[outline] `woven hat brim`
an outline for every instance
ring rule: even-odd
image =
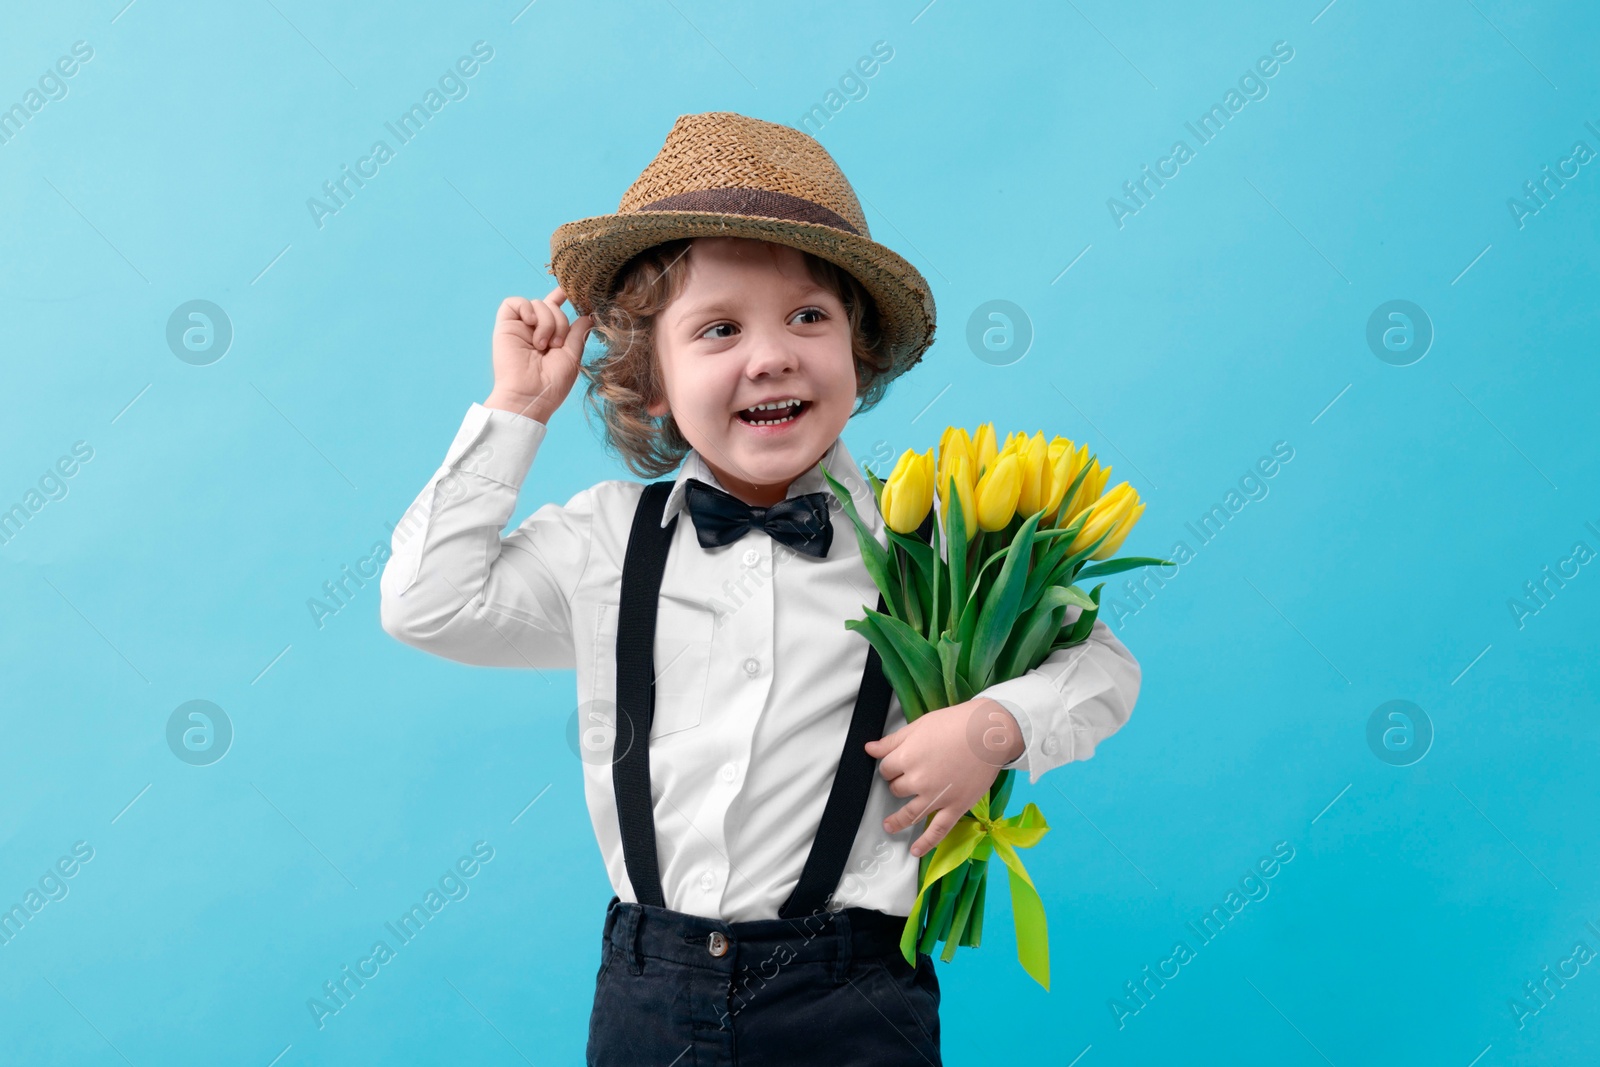
[[[937,316],[930,288],[921,273],[900,255],[871,239],[821,224],[693,211],[644,211],[584,218],[559,226],[552,235],[550,269],[580,314],[591,312],[608,294],[617,272],[636,254],[677,237],[724,236],[765,240],[815,254],[853,274],[877,304],[886,347],[894,362],[888,377],[895,377],[917,363],[932,343]]]

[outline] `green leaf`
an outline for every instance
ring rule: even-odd
[[[1092,609],[1086,608],[1075,621],[1068,637],[1069,644],[1078,644],[1086,640],[1097,617],[1100,604],[1100,596],[1105,582],[1095,586],[1088,595],[1094,604]]]
[[[1075,581],[1075,572],[1084,560],[1088,559],[1114,531],[1116,527],[1111,527],[1093,542],[1062,560],[1057,566],[1049,579],[1049,585],[1067,585]]]
[[[936,579],[934,551],[931,545],[916,538],[898,533],[885,525],[885,530],[893,546],[897,546],[900,551],[892,553],[898,560],[902,553],[911,561],[912,567],[900,566],[902,587],[905,591],[905,603],[908,610],[907,619],[919,633],[930,634],[939,628],[939,621],[934,613],[933,594],[931,584]]]
[[[910,577],[917,601],[918,608],[922,609],[922,615],[915,625],[918,633],[930,638],[932,630],[938,630],[938,616],[934,616],[933,599],[933,587],[930,583],[931,576],[923,576],[922,570],[912,569]]]
[[[936,646],[943,672],[946,695],[949,705],[960,704],[972,698],[973,692],[961,673],[959,666],[961,646],[947,632],[940,635]]]
[[[991,685],[1012,679],[1026,673],[1032,666],[1028,662],[1031,652],[1039,641],[1050,642],[1059,634],[1063,612],[1042,601],[1039,605],[1022,612],[999,655],[997,665],[991,677]]]
[[[913,721],[927,710],[920,700],[914,679],[896,647],[881,630],[871,616],[879,614],[863,606],[869,617],[849,620],[845,624],[846,628],[863,634],[879,654],[885,677],[900,700],[906,721]]]
[[[956,627],[966,606],[968,588],[966,579],[967,563],[967,545],[962,507],[959,496],[954,487],[955,481],[953,475],[948,479],[945,520],[945,535],[948,543],[950,586],[950,612],[945,628]]]
[[[879,590],[883,593],[892,613],[903,618],[906,614],[901,591],[891,572],[891,563],[887,549],[880,543],[859,516],[850,492],[832,476],[820,462],[819,467],[854,527],[864,563]]]
[[[1036,542],[1050,539],[1050,544],[1030,573],[1028,584],[1024,594],[1022,605],[1025,611],[1034,606],[1048,584],[1048,579],[1068,550],[1087,517],[1087,510],[1064,529],[1041,531],[1036,537]]]
[[[1000,668],[995,675],[997,682],[1017,677],[1036,667],[1048,656],[1051,643],[1059,634],[1068,607],[1075,604],[1087,612],[1097,606],[1088,595],[1075,587],[1055,586],[1045,591],[1039,602],[1024,618],[1001,660]]]
[[[1081,581],[1114,574],[1138,567],[1174,565],[1171,561],[1145,557],[1122,557],[1096,563],[1081,569],[1074,580]]]
[[[885,531],[891,541],[903,548],[924,578],[931,578],[933,567],[933,549],[930,544],[914,537],[899,533],[891,529],[885,523]]]
[[[924,709],[929,710],[944,706],[942,699],[944,694],[943,671],[938,653],[933,645],[903,621],[867,608],[867,616],[876,622],[880,630],[893,646],[904,664],[917,690],[918,699]]]
[[[883,480],[879,478],[871,468],[863,466],[861,468],[862,472],[867,479],[872,489],[875,502],[881,500],[883,483],[884,484]]]
[[[975,645],[970,662],[968,674],[979,692],[988,687],[995,668],[998,657],[1016,621],[1026,580],[1031,547],[1038,519],[1037,515],[1023,524],[1019,529],[993,588],[987,597],[974,634]]]
[[[961,648],[959,663],[959,672],[962,677],[971,678],[970,669],[974,644],[973,638],[982,604],[979,599],[975,598],[969,601],[958,624],[956,639]]]

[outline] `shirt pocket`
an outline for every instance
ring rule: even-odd
[[[658,602],[654,647],[655,697],[651,735],[655,738],[692,728],[700,724],[707,696],[715,621],[712,609],[663,595]],[[593,691],[615,693],[616,649],[619,608],[605,603],[597,611]],[[597,674],[606,670],[611,675],[602,681]]]

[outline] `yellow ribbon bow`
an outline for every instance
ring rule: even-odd
[[[1015,850],[1035,845],[1049,828],[1040,809],[1031,801],[1016,815],[994,820],[989,815],[989,799],[986,793],[972,809],[961,817],[935,849],[900,941],[903,957],[915,966],[916,930],[925,894],[934,884],[969,860],[983,861],[996,851],[1008,869],[1018,957],[1023,969],[1048,991],[1049,987],[1049,961],[1046,919],[1041,899]]]

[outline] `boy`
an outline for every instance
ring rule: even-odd
[[[847,487],[881,542],[887,539],[867,485],[839,435],[850,415],[877,402],[891,379],[917,362],[933,338],[934,302],[920,273],[870,237],[856,197],[829,154],[803,132],[730,113],[680,116],[659,154],[624,196],[617,214],[565,224],[552,236],[552,269],[560,284],[540,302],[511,297],[500,306],[493,338],[494,390],[470,410],[441,467],[413,504],[424,519],[400,524],[381,584],[383,628],[399,640],[467,664],[576,669],[587,805],[614,892],[607,907],[587,1051],[588,1063],[939,1064],[938,982],[928,954],[908,965],[897,944],[915,895],[918,862],[1007,767],[1026,767],[1033,781],[1052,766],[1086,757],[1130,716],[1141,678],[1136,661],[1100,621],[1085,644],[1056,653],[1036,670],[908,725],[866,640],[843,625],[875,598],[849,525],[837,538],[822,466]],[[634,472],[653,478],[683,466],[673,481],[609,480],[536,510],[510,536],[500,536],[541,440],[580,372],[612,446]],[[605,340],[606,355],[586,367],[580,359],[591,328]]]

